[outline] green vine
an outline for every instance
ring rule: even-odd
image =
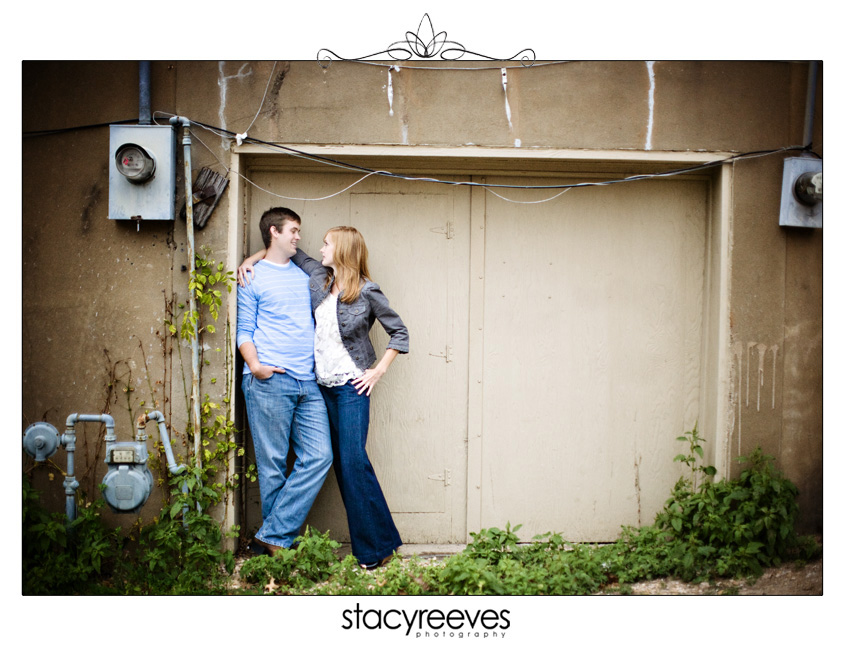
[[[219,317],[219,311],[222,305],[222,291],[219,287],[224,287],[227,293],[231,292],[235,279],[234,273],[230,271],[224,271],[224,264],[210,259],[211,251],[207,246],[202,248],[202,254],[196,252],[195,259],[195,268],[192,272],[189,284],[189,291],[193,293],[199,304],[207,306],[210,315],[215,323]],[[213,334],[216,330],[215,324],[211,323],[202,326],[200,310],[188,311],[183,314],[180,332],[180,337],[188,342],[196,335],[201,334],[203,330]],[[171,334],[175,335],[177,330],[174,324],[166,322]]]
[[[188,483],[178,483],[189,490],[185,505],[192,506],[196,503],[202,509],[219,502],[226,492],[237,487],[239,477],[236,473],[222,483],[217,478],[221,469],[227,468],[231,451],[240,457],[246,452],[235,442],[235,426],[232,417],[232,399],[230,395],[230,383],[233,371],[234,357],[230,343],[230,323],[226,320],[225,381],[222,397],[218,399],[205,393],[200,404],[201,440],[201,461],[193,461],[186,473],[190,477]],[[165,320],[169,333],[187,345],[196,337],[201,338],[206,334],[216,334],[216,323],[219,318],[224,293],[230,293],[234,287],[235,277],[233,271],[226,271],[223,263],[212,260],[210,248],[204,247],[195,255],[195,266],[189,282],[189,292],[193,293],[198,306],[197,310],[185,309],[184,302],[177,305],[184,311],[180,320]],[[217,377],[210,378],[211,385],[217,385]],[[213,352],[220,354],[224,351],[218,346]],[[212,363],[207,359],[203,359],[204,366]],[[186,404],[189,404],[185,382]],[[190,419],[188,429],[190,435]]]

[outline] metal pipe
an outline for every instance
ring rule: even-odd
[[[150,107],[151,103],[150,82],[150,61],[141,61],[139,64],[139,124],[144,125],[148,125],[152,124]]]
[[[190,279],[193,280],[195,273],[195,257],[192,183],[190,121],[186,118],[174,115],[169,122],[173,125],[181,125],[183,130],[185,185],[186,217]],[[199,390],[200,367],[199,363],[198,322],[197,318],[191,338],[192,366],[191,401],[191,412],[194,440],[194,454],[196,466],[202,468],[200,452],[201,432]],[[189,308],[191,320],[197,315],[195,293],[190,288],[189,293]]]
[[[105,414],[95,415],[74,413],[68,416],[66,423],[66,427],[73,430],[77,422],[100,422],[106,424],[106,431],[105,441],[112,441],[116,440],[114,429],[114,420],[112,416]]]
[[[818,61],[811,61],[809,65],[809,72],[806,101],[804,121],[803,146],[807,149],[811,149],[813,142],[814,119],[818,73]]]
[[[66,421],[66,427],[73,428],[77,422],[101,422],[105,424],[107,428],[113,435],[114,429],[114,421],[113,417],[107,414],[101,414],[97,415],[89,414],[81,414],[76,413],[69,415]]]
[[[80,484],[75,478],[74,457],[76,440],[75,425],[79,422],[100,422],[106,425],[105,441],[112,441],[116,440],[114,429],[114,418],[107,414],[91,415],[74,413],[68,416],[66,423],[66,431],[61,437],[61,443],[67,451],[67,462],[68,470],[63,484],[66,496],[66,512],[68,527],[76,518],[76,508],[75,493]]]
[[[160,438],[164,446],[169,472],[174,475],[181,475],[185,470],[187,466],[177,464],[174,457],[168,432],[165,423],[164,415],[159,411],[153,411],[148,414],[141,415],[138,420],[139,437],[142,433],[145,439],[145,426],[148,421],[154,419],[158,422]],[[184,495],[188,495],[188,488],[187,483],[185,480],[181,486],[181,490]],[[183,519],[187,517],[187,505],[182,509]],[[202,512],[199,505],[197,502],[197,511]]]
[[[70,428],[66,433],[61,436],[62,443],[65,447],[67,452],[67,473],[63,482],[66,496],[66,513],[68,530],[71,530],[71,524],[76,518],[76,508],[75,493],[79,485],[74,475],[74,457],[76,438],[74,429]]]
[[[159,411],[153,411],[148,414],[142,415],[138,418],[138,426],[139,430],[144,431],[145,425],[149,420],[156,420],[158,423],[160,438],[163,444],[168,465],[168,470],[175,475],[179,475],[186,469],[186,465],[181,465],[176,463],[165,421],[164,415]]]

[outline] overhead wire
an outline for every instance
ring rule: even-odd
[[[721,159],[717,159],[692,166],[659,172],[639,174],[615,179],[564,184],[531,185],[513,184],[493,184],[484,182],[449,180],[396,173],[385,170],[376,170],[355,164],[312,153],[305,152],[291,147],[247,136],[243,141],[273,150],[280,150],[292,156],[348,170],[362,173],[362,177],[337,193],[318,198],[295,198],[274,193],[257,185],[239,172],[237,174],[246,181],[263,191],[281,198],[308,201],[316,201],[337,196],[371,176],[376,175],[409,181],[416,181],[449,185],[479,187],[489,190],[494,195],[505,201],[523,204],[531,204],[551,201],[564,193],[559,193],[550,198],[532,201],[513,200],[491,190],[497,189],[544,190],[568,190],[573,188],[594,187],[679,175],[704,170],[745,159],[756,158],[791,151],[800,151],[822,159],[820,155],[811,149],[811,145],[787,146],[779,148],[741,153]],[[112,125],[137,123],[137,118],[57,129],[23,132],[24,137],[57,134]],[[191,119],[190,124],[207,130],[221,137],[235,140],[238,135],[232,131]],[[222,162],[212,149],[197,136],[199,141],[228,173],[232,170]],[[167,112],[156,111],[154,115],[174,115]]]
[[[269,76],[268,80],[261,103],[253,119],[248,128],[244,131],[244,135],[254,125],[255,121],[260,114],[264,104],[275,70],[277,65],[277,61],[273,61],[273,67]]]
[[[376,170],[355,164],[312,153],[304,152],[291,147],[254,138],[249,136],[246,141],[266,148],[283,151],[294,156],[368,174],[374,174],[411,181],[420,181],[450,185],[474,186],[488,188],[526,189],[531,190],[549,190],[599,186],[671,176],[703,170],[744,159],[761,157],[788,151],[804,151],[820,158],[816,153],[807,150],[807,146],[785,146],[780,148],[742,153],[720,159],[716,159],[687,167],[658,172],[640,174],[614,179],[566,184],[531,185],[509,184],[493,184],[481,182],[446,180],[429,177],[421,177],[380,170]],[[205,128],[221,136],[225,135],[234,136],[233,132],[196,121],[191,123]]]
[[[573,188],[596,187],[677,175],[704,170],[745,159],[755,158],[790,151],[803,151],[821,157],[804,146],[786,146],[781,148],[743,153],[721,159],[717,159],[688,167],[659,172],[640,174],[614,179],[566,184],[531,185],[509,184],[493,184],[484,182],[445,180],[432,177],[411,176],[383,170],[377,170],[312,153],[305,152],[281,144],[268,142],[248,136],[245,141],[267,149],[283,151],[292,156],[352,171],[363,173],[362,177],[338,192],[322,197],[305,198],[284,196],[262,188],[240,173],[236,173],[246,181],[262,191],[282,199],[305,201],[319,201],[332,198],[345,192],[371,176],[376,175],[404,180],[483,188],[503,201],[519,204],[538,204],[554,200]],[[498,193],[491,189],[545,190],[562,190],[550,198],[539,200],[514,200]],[[190,122],[222,137],[232,137],[233,132],[197,121]]]
[[[29,137],[49,135],[53,135],[72,132],[81,130],[105,127],[115,124],[130,124],[139,122],[137,118],[133,118],[105,123],[101,123],[82,125],[70,127],[46,130],[28,131],[21,132],[23,137]]]

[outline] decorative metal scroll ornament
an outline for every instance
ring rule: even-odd
[[[529,47],[508,58],[492,57],[467,50],[462,44],[447,39],[447,33],[443,31],[435,33],[430,17],[426,12],[420,22],[417,33],[407,31],[405,40],[392,43],[385,50],[361,57],[347,59],[326,48],[319,50],[317,57],[318,62],[321,67],[326,68],[331,64],[333,58],[345,61],[360,61],[387,55],[396,61],[406,61],[411,59],[415,56],[424,59],[431,59],[438,56],[443,60],[457,60],[467,54],[493,61],[511,61],[519,58],[523,66],[531,66],[536,60],[535,52]]]

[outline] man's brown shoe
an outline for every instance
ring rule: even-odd
[[[279,549],[285,548],[280,546],[264,542],[256,538],[253,538],[253,542],[263,547],[267,551],[269,555],[274,555],[276,551],[281,550]]]

